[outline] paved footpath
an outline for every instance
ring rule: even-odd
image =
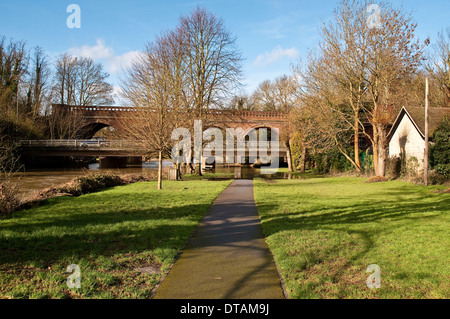
[[[279,276],[272,256],[264,239],[254,199],[252,180],[234,180],[231,185],[218,196],[182,253],[156,292],[154,299],[282,299],[284,296]]]

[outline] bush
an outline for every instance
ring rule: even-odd
[[[108,188],[125,184],[123,180],[117,175],[99,174],[92,173],[85,176],[79,177],[62,188],[62,191],[71,194],[75,196],[79,196],[85,194],[91,193],[103,189]]]
[[[338,172],[347,172],[353,169],[353,166],[343,154],[336,149],[331,149],[324,153],[321,153],[311,156],[316,165],[314,169],[315,173],[322,174],[326,174],[331,172],[329,171]],[[354,156],[351,153],[350,151],[350,156]]]
[[[385,177],[380,176],[376,176],[371,178],[366,182],[369,183],[373,183],[386,182],[389,180]]]
[[[2,129],[2,135],[6,136],[12,139],[16,138],[19,139],[40,139],[44,138],[44,125],[40,123],[29,117],[20,115],[18,119],[15,112],[7,111],[1,111],[0,118],[0,126]]]
[[[430,162],[432,169],[436,170],[437,174],[441,175],[448,180],[450,177],[450,122],[448,118],[445,118],[441,123],[436,131],[434,132],[433,137],[434,144],[430,150]]]
[[[9,182],[2,182],[0,185],[0,217],[9,217],[21,204],[21,202],[17,195],[18,191],[18,186]]]
[[[78,177],[67,183],[57,188],[51,187],[39,192],[37,192],[27,198],[24,208],[32,207],[46,199],[58,196],[78,196],[103,190],[107,188],[129,184],[138,182],[142,182],[155,180],[156,173],[139,175],[131,174],[120,176],[107,173],[93,173],[91,172],[84,176]]]
[[[386,175],[392,179],[395,179],[400,177],[402,170],[402,161],[400,157],[392,157],[388,159],[386,163]]]
[[[436,172],[441,175],[445,178],[449,179],[450,177],[450,164],[439,164],[435,166],[435,168]]]
[[[401,175],[406,178],[410,180],[413,180],[421,176],[420,172],[421,170],[420,166],[419,161],[416,157],[412,156],[406,160],[406,161],[402,167],[402,170]]]
[[[444,175],[437,172],[439,171],[435,170],[433,170],[429,172],[428,176],[428,180],[429,184],[434,185],[441,185],[446,183],[450,180]]]

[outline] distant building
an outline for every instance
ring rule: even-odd
[[[389,157],[397,157],[401,159],[403,164],[411,160],[415,161],[414,157],[417,161],[417,169],[422,171],[424,162],[425,132],[425,107],[403,107],[393,124],[389,134]],[[445,117],[450,117],[450,108],[429,108],[429,134],[430,142],[432,142],[432,137],[434,132]]]

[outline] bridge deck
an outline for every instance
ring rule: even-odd
[[[127,156],[143,156],[148,155],[148,152],[140,147],[141,143],[134,141],[119,140],[101,141],[75,140],[27,140],[21,141],[21,145],[26,152],[35,156],[76,156],[81,157],[96,156],[100,157]],[[269,141],[266,147],[250,147],[248,143],[242,148],[235,147],[235,157],[239,154],[246,154],[243,156],[248,156],[256,151],[258,155],[263,154],[271,155],[273,146],[275,152],[277,145],[272,145]],[[278,146],[279,157],[286,157],[286,148]],[[223,150],[224,156],[227,155],[225,144]]]

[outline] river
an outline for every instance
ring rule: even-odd
[[[88,168],[46,169],[31,169],[24,172],[17,173],[17,175],[12,179],[19,184],[19,193],[25,196],[37,191],[39,191],[50,187],[54,187],[62,185],[79,176],[84,175],[88,172],[93,171],[102,171],[99,167],[99,163],[89,164]],[[142,164],[142,167],[135,167],[116,169],[105,169],[104,171],[112,172],[118,174],[137,174],[144,173],[148,170],[157,170],[158,166],[158,162],[150,162]],[[171,161],[166,161],[162,164],[165,168],[171,165]]]

